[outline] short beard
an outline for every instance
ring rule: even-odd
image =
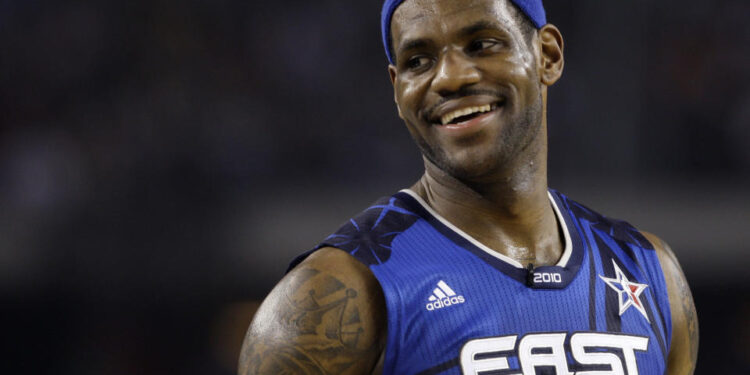
[[[451,162],[451,159],[444,149],[431,147],[423,138],[414,137],[424,157],[440,169],[451,176],[463,182],[480,181],[492,176],[494,172],[504,169],[521,155],[528,150],[538,136],[542,127],[543,101],[541,91],[537,100],[527,107],[519,117],[517,121],[511,123],[501,131],[498,147],[493,150],[493,155],[485,160],[478,160],[478,164],[474,164],[470,166],[460,165]],[[531,150],[535,154],[539,150]]]

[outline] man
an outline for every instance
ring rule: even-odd
[[[682,375],[694,373],[698,339],[697,320],[691,294],[674,254],[662,240],[620,221],[609,219],[547,188],[547,138],[546,115],[547,88],[559,79],[563,70],[563,39],[557,27],[547,23],[540,0],[386,0],[383,9],[383,35],[397,110],[424,156],[425,174],[410,188],[381,200],[351,220],[312,251],[294,260],[287,275],[264,301],[247,333],[239,364],[239,374],[560,374],[659,374]]]

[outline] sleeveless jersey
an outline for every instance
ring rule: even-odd
[[[333,247],[347,252],[369,267],[381,286],[385,297],[388,319],[384,374],[406,374],[637,375],[664,374],[670,345],[671,319],[665,281],[654,248],[641,233],[625,222],[607,218],[553,190],[548,194],[564,236],[565,248],[558,264],[531,269],[486,247],[436,213],[413,191],[403,190],[393,196],[380,199],[314,248],[293,261],[290,269],[320,247]]]

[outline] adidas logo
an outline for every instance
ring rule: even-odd
[[[461,304],[465,302],[464,296],[459,295],[442,280],[437,283],[437,288],[433,289],[433,294],[429,297],[429,301],[426,305],[426,310],[431,311],[454,305]]]

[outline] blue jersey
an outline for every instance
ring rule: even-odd
[[[642,234],[625,222],[607,218],[551,189],[549,197],[564,235],[565,249],[557,265],[529,268],[486,247],[436,213],[415,192],[404,190],[392,196],[380,199],[365,211],[350,220],[313,250],[298,257],[290,268],[321,247],[333,247],[347,252],[369,267],[382,288],[387,306],[388,327],[384,374],[459,374],[652,375],[665,373],[671,335],[671,319],[664,277],[653,247]]]

